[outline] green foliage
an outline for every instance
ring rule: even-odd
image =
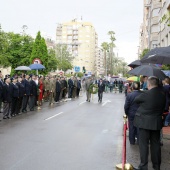
[[[32,63],[35,58],[39,58],[44,66],[45,66],[46,69],[41,71],[41,74],[47,74],[50,69],[48,65],[49,61],[48,60],[48,52],[47,47],[45,41],[45,39],[41,37],[41,35],[40,30],[37,34],[35,41],[33,45],[33,48],[30,60],[30,63]]]
[[[77,72],[79,73],[74,73],[74,76],[80,77],[80,78],[84,76],[85,75],[81,72]]]
[[[162,65],[162,68],[160,69],[165,70],[170,70],[170,64],[166,64],[168,65]]]
[[[57,68],[60,70],[67,71],[68,69],[72,69],[73,67],[71,63],[72,63],[73,58],[69,53],[67,49],[67,46],[65,45],[58,45],[56,46],[56,50],[57,64],[58,62]]]
[[[49,49],[48,52],[48,72],[52,71],[57,70],[58,60],[57,61],[55,50],[51,49]]]
[[[151,50],[147,49],[144,49],[141,55],[140,54],[140,59],[141,59]]]

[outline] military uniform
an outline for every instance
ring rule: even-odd
[[[50,84],[49,79],[45,79],[44,82],[44,100],[47,101],[49,100],[50,90],[49,92],[50,86]]]
[[[89,79],[88,79],[85,84],[86,93],[87,99],[88,100],[85,100],[90,102],[91,97],[91,93],[89,91],[90,86],[92,83],[93,82]]]
[[[49,97],[49,105],[54,103],[54,99],[55,85],[55,81],[51,79],[49,82],[49,94],[50,92]]]
[[[18,88],[17,84],[13,83],[10,84],[10,89],[12,97],[11,110],[11,116],[16,116],[18,114],[17,111],[17,107],[16,106],[18,105],[19,93],[19,86]]]

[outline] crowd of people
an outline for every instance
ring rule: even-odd
[[[10,77],[9,75],[6,75],[4,79],[2,73],[0,73],[0,112],[3,112],[3,119],[10,119],[15,116],[26,112],[27,112],[29,108],[29,111],[40,110],[43,103],[42,101],[47,102],[49,102],[49,106],[55,104],[53,103],[66,102],[66,94],[68,98],[74,98],[79,97],[81,86],[81,80],[76,77],[73,76],[67,80],[67,78],[65,77],[42,76],[32,75],[23,75]]]
[[[170,115],[169,111],[170,101],[170,80],[168,77],[161,81],[155,77],[141,77],[140,82],[134,82],[130,84],[130,89],[127,95],[124,107],[125,112],[128,118],[129,126],[129,140],[131,145],[135,145],[136,142],[139,146],[140,156],[140,163],[139,167],[134,169],[144,170],[148,170],[148,163],[149,145],[150,143],[151,154],[151,158],[154,170],[160,170],[161,160],[161,146],[163,145],[162,140],[162,126],[170,126]]]

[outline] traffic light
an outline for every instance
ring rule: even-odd
[[[84,65],[83,68],[83,73],[86,73],[86,70]]]

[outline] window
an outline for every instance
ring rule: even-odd
[[[152,12],[152,17],[160,16],[159,15],[159,13],[160,9],[158,7],[156,10],[155,8]]]
[[[158,25],[154,25],[153,27],[152,25],[151,31],[152,33],[159,32],[159,26]]]

